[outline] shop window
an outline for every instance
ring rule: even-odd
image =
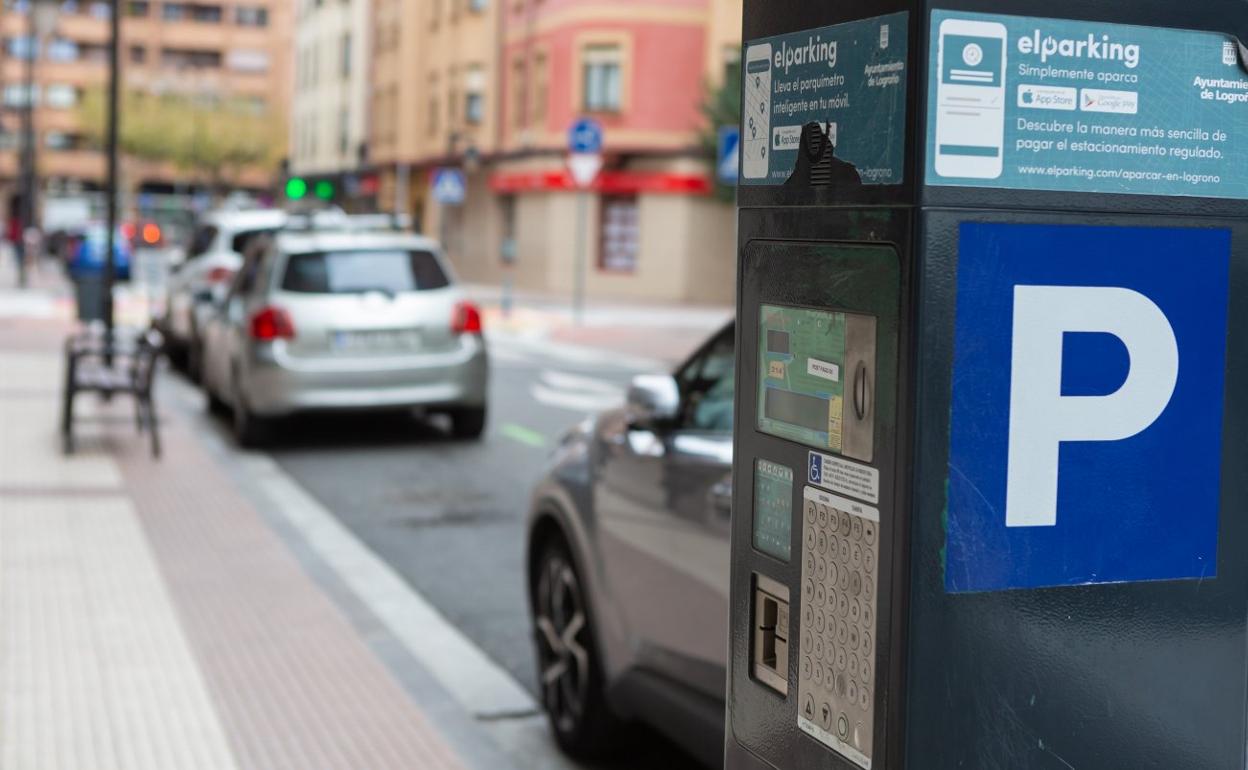
[[[621,51],[619,45],[594,45],[586,48],[583,55],[583,108],[590,112],[619,112],[622,106],[622,74]]]
[[[639,236],[639,209],[637,197],[632,195],[626,196],[605,196],[602,201],[601,239],[599,257],[599,267],[605,271],[623,273],[635,272],[638,262],[640,241]]]

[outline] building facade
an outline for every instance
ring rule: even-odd
[[[107,88],[112,3],[95,0],[53,0],[57,9],[52,28],[31,38],[30,0],[6,0],[0,19],[3,48],[0,71],[3,87],[0,115],[0,185],[11,191],[19,183],[22,112],[32,98],[36,167],[41,188],[51,193],[98,190],[105,184],[106,157],[88,138],[79,106],[90,91]],[[286,0],[215,0],[191,3],[156,0],[128,0],[117,4],[123,9],[119,55],[124,89],[237,101],[284,125],[287,118],[290,71],[287,37],[291,22]],[[168,163],[126,162],[124,185],[131,190],[172,191],[188,183],[187,173]],[[248,167],[240,170],[237,183],[254,188],[269,188],[274,178],[275,168]],[[28,94],[25,84],[27,59],[33,56],[33,88]]]
[[[500,145],[498,62],[501,41],[500,4],[508,0],[374,0],[371,99],[370,160],[380,179],[379,202],[387,210],[398,209],[412,214],[425,232],[441,236],[455,254],[468,247],[461,236],[468,228],[460,210],[442,210],[429,196],[429,181],[435,168],[449,165],[466,169],[474,178]]]
[[[544,292],[571,293],[577,273],[578,192],[566,167],[568,128],[577,117],[592,116],[605,127],[604,170],[590,195],[584,273],[590,297],[640,298],[717,303],[731,300],[734,285],[735,221],[732,207],[716,199],[704,139],[709,128],[701,110],[707,89],[721,86],[730,68],[739,67],[741,0],[428,0],[421,3],[375,0],[370,147],[372,162],[380,177],[380,205],[413,213],[425,231],[443,240],[462,279]],[[433,172],[444,165],[463,170],[468,187],[463,204],[441,205],[430,193]]]
[[[312,183],[329,181],[339,200],[349,205],[370,206],[376,194],[376,177],[368,171],[371,55],[372,37],[372,0],[296,0],[296,17],[293,46],[294,80],[289,147],[289,172]]]

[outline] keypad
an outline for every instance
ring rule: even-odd
[[[804,491],[802,581],[798,661],[798,725],[806,732],[865,769],[871,767],[876,679],[877,598],[879,543],[879,514],[874,508],[809,487]]]

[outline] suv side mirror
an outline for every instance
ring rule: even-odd
[[[669,375],[639,375],[633,379],[627,393],[627,409],[630,422],[635,425],[652,426],[673,420],[678,416],[680,407],[680,396],[679,387],[675,379]]]

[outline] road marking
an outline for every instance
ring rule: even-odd
[[[531,447],[540,449],[545,448],[547,442],[544,436],[539,432],[518,424],[512,423],[503,424],[499,429],[500,435],[520,443]]]
[[[502,718],[537,713],[538,707],[532,696],[359,539],[329,511],[285,473],[273,459],[266,454],[239,453],[239,460],[278,513],[302,536],[304,540],[443,687],[468,713],[480,718]]]
[[[547,406],[579,413],[596,413],[622,405],[624,400],[624,388],[603,380],[549,370],[544,370],[540,376],[540,381],[531,386],[530,393],[534,400]]]

